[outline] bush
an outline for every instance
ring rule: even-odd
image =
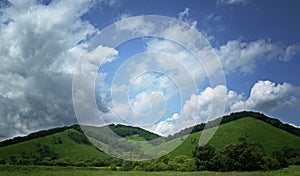
[[[122,164],[122,170],[127,171],[134,170],[136,166],[137,167],[138,166],[138,162],[130,161],[124,161]]]
[[[53,159],[50,157],[46,157],[42,159],[41,164],[41,165],[52,166],[53,164]]]
[[[110,165],[111,164],[111,160],[107,158],[101,158],[91,161],[90,165],[92,166],[101,167],[106,167]]]
[[[79,167],[85,167],[89,165],[84,161],[80,160],[82,161],[78,161],[74,163],[74,166]]]
[[[262,170],[263,162],[263,154],[264,156],[263,150],[260,146],[253,144],[252,144],[245,142],[241,142],[239,143],[230,145],[225,148],[224,153],[227,158],[226,162],[229,170],[242,171],[247,171]]]
[[[191,159],[188,159],[183,162],[184,163],[179,164],[179,166],[177,170],[178,171],[187,171],[185,172],[197,171],[197,168],[195,164],[195,160]]]
[[[300,165],[300,156],[296,156],[298,157],[290,158],[288,161],[288,163],[291,165]]]
[[[56,166],[67,166],[72,165],[70,161],[68,159],[64,158],[59,158],[61,159],[54,160],[53,164]]]
[[[201,146],[196,146],[193,152],[193,155],[195,159],[196,168],[197,167],[199,171],[206,170],[214,170],[214,166],[215,167],[212,159],[216,154],[215,148],[212,146],[208,144],[207,145]]]
[[[15,165],[17,161],[17,157],[14,155],[10,156],[10,157],[9,161],[10,159],[10,164],[13,165]]]
[[[263,169],[266,170],[273,170],[280,169],[280,164],[278,160],[274,158],[268,156],[264,156],[266,157],[263,157],[264,162]]]
[[[2,159],[0,161],[0,165],[5,165],[6,163],[6,161]]]
[[[110,166],[110,168],[112,171],[116,171],[117,170],[117,166],[113,164],[113,165]]]
[[[280,168],[287,167],[288,165],[287,159],[285,155],[284,155],[282,151],[275,151],[272,153],[272,157],[278,160],[280,165]]]
[[[22,158],[19,158],[16,163],[18,165],[31,165],[32,164],[31,160]]]

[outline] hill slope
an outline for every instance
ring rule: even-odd
[[[265,150],[266,154],[270,154],[274,151],[286,146],[297,148],[300,146],[300,137],[275,127],[263,121],[250,117],[243,117],[245,118],[238,119],[219,126],[215,134],[209,142],[209,144],[214,145],[217,149],[221,149],[230,144],[235,143],[242,139],[248,142],[256,142],[261,144]],[[202,132],[195,132],[190,135],[187,138],[180,146],[170,153],[171,155],[175,156],[180,155],[184,155],[192,157],[192,151],[195,145],[198,144]],[[165,143],[158,147],[164,148],[166,146],[171,146],[176,140],[180,140],[178,137]],[[211,128],[207,130],[212,130]]]
[[[15,157],[17,160],[21,158],[31,160],[35,160],[41,158],[47,158],[52,160],[63,159],[69,161],[73,163],[80,160],[93,160],[101,158],[111,158],[111,156],[101,151],[91,143],[83,133],[79,125],[75,125],[68,127],[63,127],[46,130],[44,130],[30,134],[24,137],[19,137],[1,142],[0,143],[0,160],[4,160],[10,163],[11,157]],[[109,125],[108,127],[119,135],[134,141],[135,140],[149,140],[154,139],[160,137],[157,135],[137,127],[133,127],[121,125]],[[92,127],[95,129],[99,129],[102,127]]]
[[[0,142],[0,160],[2,159],[9,163],[13,155],[17,159],[22,158],[29,159],[43,157],[41,158],[64,159],[73,161],[84,160],[92,160],[100,158],[109,158],[110,156],[100,151],[90,143],[82,132],[78,125],[73,125],[75,126],[52,129],[34,133],[26,137],[20,137],[10,140]],[[242,139],[251,142],[257,142],[261,144],[267,154],[271,154],[274,151],[286,146],[298,148],[300,145],[300,137],[296,135],[299,130],[283,124],[276,119],[252,117],[240,117],[241,114],[238,114],[238,119],[235,113],[235,116],[227,116],[220,126],[218,128],[215,134],[209,143],[220,150],[229,144],[236,143]],[[109,125],[109,128],[120,136],[136,141],[141,140],[150,140],[158,138],[160,136],[137,127],[132,127],[121,125]],[[180,146],[170,153],[171,156],[185,155],[192,158],[192,151],[197,143],[198,144],[200,136],[203,132],[199,130],[201,125],[197,125],[194,131],[184,140]],[[180,138],[175,136],[164,143],[155,147],[157,151],[162,151],[166,148],[173,146],[179,141],[181,141],[186,137]],[[155,150],[148,146],[141,146],[148,149],[149,154]],[[92,129],[96,131],[98,127],[92,127]],[[293,133],[287,132],[289,129],[294,131]],[[213,130],[212,128],[206,130]]]

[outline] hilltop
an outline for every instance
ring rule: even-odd
[[[24,137],[20,137],[0,142],[0,160],[6,163],[17,162],[21,163],[44,164],[48,164],[67,165],[71,163],[73,165],[83,165],[94,162],[94,165],[109,165],[113,159],[111,156],[100,150],[92,144],[84,134],[78,124],[73,126],[57,128],[36,132]],[[297,148],[300,146],[300,130],[290,125],[284,124],[277,119],[271,118],[259,113],[249,112],[241,112],[228,115],[208,123],[208,130],[212,130],[217,127],[218,122],[220,124],[214,136],[208,143],[220,150],[229,145],[243,140],[252,143],[258,143],[264,148],[266,155],[271,155],[272,152],[280,149],[285,146]],[[192,130],[191,134],[184,134],[190,129],[186,129],[172,136],[165,138],[138,127],[134,127],[122,125],[112,125],[107,126],[115,133],[120,136],[128,139],[134,141],[154,140],[159,138],[164,141],[161,145],[155,145],[152,151],[152,145],[139,146],[148,149],[146,154],[151,154],[154,150],[163,152],[166,147],[169,147],[181,141],[183,143],[168,155],[174,157],[184,155],[191,159],[193,149],[198,143],[204,128],[204,124],[196,125]],[[89,127],[91,133],[105,127]],[[108,135],[102,134],[104,138],[110,139]],[[95,138],[88,138],[91,140],[98,140]],[[177,137],[182,134],[184,137]],[[109,148],[109,146],[104,146],[104,148]]]

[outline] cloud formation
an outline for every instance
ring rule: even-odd
[[[287,46],[285,46],[268,41],[260,39],[255,41],[248,42],[244,42],[239,40],[233,40],[229,41],[225,44],[215,49],[221,61],[227,75],[228,74],[234,72],[239,72],[248,74],[254,72],[256,67],[259,63],[272,61],[276,60],[285,61],[289,61],[295,58],[296,54],[300,51],[300,44],[294,44]]]
[[[159,122],[153,130],[154,131],[162,135],[166,135],[173,134],[179,131],[183,128],[192,126],[202,122],[206,122],[213,119],[219,117],[213,115],[208,119],[215,109],[212,109],[212,104],[219,104],[215,100],[225,97],[226,101],[225,114],[246,110],[250,110],[257,111],[265,113],[269,113],[290,108],[294,109],[299,108],[300,96],[300,87],[294,86],[288,83],[276,84],[268,80],[264,81],[259,81],[253,85],[249,97],[245,97],[245,94],[240,94],[232,90],[228,90],[227,86],[221,85],[217,86],[214,88],[208,87],[198,95],[195,94],[191,95],[190,99],[186,101],[180,113],[180,114],[175,113],[170,117],[163,121]],[[213,99],[214,96],[218,98]]]
[[[0,56],[1,60],[0,71],[0,129],[0,140],[40,129],[71,124],[76,122],[73,110],[71,95],[72,75],[75,69],[74,67],[81,52],[84,51],[84,41],[89,36],[99,32],[89,22],[81,20],[80,17],[89,10],[93,3],[87,0],[71,1],[54,1],[47,5],[32,0],[24,1],[9,1],[12,3],[7,7],[1,9],[1,13],[0,20],[1,24],[0,31],[0,40],[6,42],[1,42],[0,47]]]

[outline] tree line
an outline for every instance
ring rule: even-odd
[[[174,157],[170,155],[165,155],[155,159],[144,161],[127,161],[115,158],[82,159],[72,160],[68,158],[59,158],[58,154],[51,150],[49,146],[38,144],[35,147],[35,152],[26,153],[22,153],[21,157],[13,155],[10,157],[8,161],[0,160],[0,164],[23,165],[36,165],[59,166],[70,166],[87,167],[91,166],[100,167],[111,167],[112,171],[118,168],[125,171],[206,171],[219,171],[223,172],[228,171],[246,171],[269,170],[274,170],[289,166],[290,165],[300,165],[300,148],[293,148],[286,146],[279,150],[273,152],[272,155],[266,155],[262,146],[257,143],[249,143],[242,139],[240,142],[228,145],[223,150],[218,150],[209,144],[202,146],[196,146],[193,150],[193,158],[190,158],[184,155],[181,155]]]

